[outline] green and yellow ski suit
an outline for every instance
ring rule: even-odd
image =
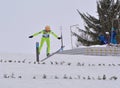
[[[34,36],[38,36],[36,35],[42,34],[42,36],[39,48],[39,53],[40,53],[44,43],[45,41],[47,45],[47,54],[51,53],[50,52],[50,35],[51,33],[54,37],[58,38],[58,37],[55,33],[50,30],[49,32],[46,32],[46,30],[43,30],[34,34],[32,35]]]

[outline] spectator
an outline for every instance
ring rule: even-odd
[[[110,36],[109,32],[105,32],[106,36],[107,45],[108,44],[110,44]]]
[[[113,44],[117,44],[116,36],[117,36],[116,30],[118,30],[116,28],[112,27],[111,36],[111,43]]]
[[[101,45],[107,44],[107,41],[104,35],[101,33],[99,36],[99,40]]]

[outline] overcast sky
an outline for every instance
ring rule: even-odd
[[[50,25],[52,29],[56,34],[60,35],[60,26],[62,26],[63,32],[64,42],[66,49],[70,49],[71,48],[70,37],[70,26],[75,24],[79,24],[79,27],[82,28],[84,23],[77,12],[76,9],[79,9],[80,12],[88,13],[94,16],[97,16],[96,9],[96,0],[0,0],[0,52],[25,53],[35,53],[35,43],[36,41],[40,41],[41,36],[31,39],[28,38],[28,36],[43,29],[44,29],[45,25]],[[60,41],[51,36],[51,51],[54,51],[60,47]],[[43,47],[43,52],[45,52],[46,46]],[[76,43],[74,42],[73,42],[74,44]]]

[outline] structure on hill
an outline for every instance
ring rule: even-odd
[[[120,47],[111,47],[107,46],[109,47],[92,47],[78,48],[70,50],[66,50],[60,53],[60,54],[64,54],[75,55],[88,55],[101,56],[120,56]]]

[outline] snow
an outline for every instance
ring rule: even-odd
[[[57,54],[51,57],[47,60],[39,63],[35,62],[35,55],[29,54],[9,54],[3,53],[5,54],[0,54],[0,87],[3,88],[120,88],[120,82],[119,84],[120,78],[120,60],[119,56],[99,56],[81,55],[71,55],[61,54]],[[44,56],[40,56],[40,59],[44,58]]]
[[[90,46],[80,46],[77,48],[83,48],[94,47],[106,47],[108,45],[92,45]]]

